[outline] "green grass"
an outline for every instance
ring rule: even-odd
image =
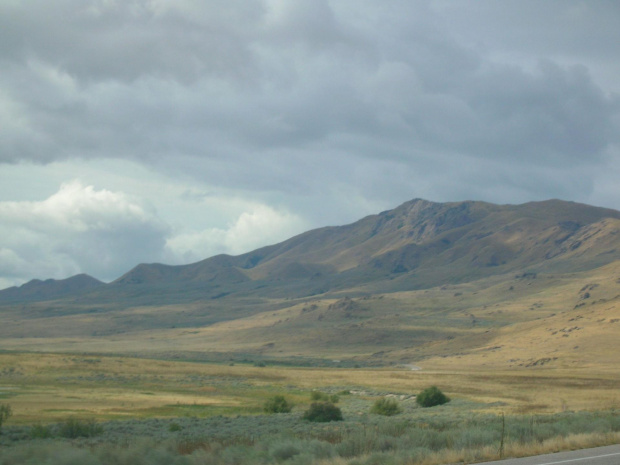
[[[136,411],[134,417],[141,418],[159,418],[166,417],[173,418],[180,417],[203,418],[218,416],[256,415],[262,414],[264,409],[260,406],[228,406],[206,405],[182,404],[170,404],[157,407]]]

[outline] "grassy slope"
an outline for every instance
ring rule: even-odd
[[[250,352],[263,357],[290,357],[301,354],[335,358],[356,357],[362,360],[401,364],[389,369],[312,369],[211,365],[157,360],[46,354],[0,354],[2,396],[19,413],[13,421],[58,420],[70,415],[107,418],[257,413],[266,398],[282,390],[294,394],[315,388],[356,388],[412,394],[434,383],[454,397],[487,405],[487,409],[521,413],[620,407],[617,338],[620,325],[620,262],[586,273],[530,277],[500,276],[472,283],[362,298],[291,302],[292,306],[202,328],[165,329],[86,338],[8,338],[3,341],[4,348],[72,352],[145,353],[157,356],[184,356],[216,350]],[[53,331],[55,325],[68,324],[66,320],[39,319],[31,321]],[[99,325],[98,316],[73,315],[76,324]],[[131,312],[135,319],[151,309],[136,309]],[[423,370],[411,371],[405,364],[419,365]]]
[[[284,242],[237,257],[218,256],[187,266],[140,265],[112,285],[100,287],[90,293],[52,301],[0,305],[0,348],[73,351],[138,352],[163,355],[173,351],[212,352],[250,352],[269,357],[353,358],[378,363],[419,361],[434,355],[449,356],[485,346],[492,339],[510,337],[510,331],[534,331],[541,319],[576,306],[579,291],[597,273],[619,274],[612,264],[618,253],[619,212],[559,201],[540,202],[516,206],[499,206],[472,201],[448,205],[413,200],[391,211],[368,217],[351,225],[311,231]],[[615,285],[612,279],[594,292],[612,292]],[[538,272],[536,279],[514,277],[525,272]],[[532,326],[514,326],[529,321]]]
[[[148,306],[80,313],[64,311],[57,317],[47,303],[25,315],[14,309],[3,314],[2,348],[20,350],[149,354],[161,357],[184,355],[224,352],[250,353],[267,359],[299,357],[355,360],[360,363],[382,364],[403,363],[420,365],[426,368],[466,365],[479,367],[533,369],[542,364],[558,367],[588,366],[614,366],[620,355],[612,349],[619,330],[620,262],[586,272],[518,277],[513,274],[500,275],[468,283],[346,299],[343,295],[326,298],[283,299],[253,299],[236,308],[224,299],[220,303]],[[221,322],[211,314],[219,311],[236,312],[237,319]],[[351,290],[351,295],[368,294],[363,287]]]

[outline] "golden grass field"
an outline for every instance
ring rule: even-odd
[[[602,410],[620,407],[620,383],[617,372],[603,370],[551,369],[539,368],[529,371],[509,370],[425,369],[414,371],[409,368],[371,369],[308,368],[235,366],[103,356],[83,356],[60,354],[45,354],[5,353],[0,355],[2,370],[0,400],[11,405],[15,413],[10,422],[17,424],[59,421],[70,416],[100,419],[171,417],[195,414],[200,416],[259,413],[266,399],[278,393],[285,393],[296,403],[308,402],[307,392],[314,389],[364,389],[412,395],[431,385],[437,385],[453,398],[484,404],[484,411],[512,413],[547,413],[568,410]]]

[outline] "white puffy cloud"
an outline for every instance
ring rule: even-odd
[[[73,181],[62,185],[57,193],[42,201],[0,201],[1,273],[5,281],[22,282],[32,277],[47,278],[64,278],[80,272],[85,272],[101,279],[112,279],[125,272],[129,265],[161,257],[169,227],[145,206],[121,193],[102,190]]]
[[[221,253],[236,255],[253,250],[262,246],[282,241],[298,233],[302,232],[305,225],[302,219],[285,211],[279,211],[265,205],[256,204],[247,206],[247,210],[240,214],[236,220],[222,228],[215,227],[196,231],[181,232],[168,239],[167,248],[173,259],[185,263],[196,261]]]
[[[223,198],[185,191],[174,200],[171,208],[185,208],[186,214],[201,215],[207,210],[217,217],[213,222],[207,220],[193,228],[178,223],[175,228],[161,219],[156,211],[137,197],[128,195],[122,192],[96,188],[78,181],[72,181],[61,185],[58,191],[42,201],[0,201],[0,289],[12,285],[20,284],[32,278],[65,278],[84,271],[102,280],[113,280],[140,263],[163,262],[173,264],[182,264],[201,260],[220,253],[239,254],[285,239],[304,230],[307,226],[301,218],[282,209],[276,209],[255,201],[251,202],[232,198]],[[161,186],[174,193],[174,186]],[[223,220],[228,221],[222,226],[214,226]]]

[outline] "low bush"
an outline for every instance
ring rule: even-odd
[[[312,391],[310,395],[312,401],[319,402],[325,402],[329,401],[328,395],[326,393],[319,391]]]
[[[90,438],[98,435],[103,432],[103,428],[94,421],[92,420],[81,420],[73,418],[70,418],[60,425],[59,435],[62,437],[72,439],[83,437]]]
[[[381,398],[376,401],[371,408],[370,413],[375,414],[387,416],[392,416],[401,413],[402,410],[398,403],[395,399]]]
[[[313,391],[311,394],[311,400],[317,402],[330,402],[334,404],[338,403],[340,399],[339,400],[339,396],[335,394],[331,395],[328,394],[320,391]]]
[[[36,424],[30,428],[30,437],[33,439],[45,439],[53,437],[52,430],[49,426],[40,424]]]
[[[311,404],[310,408],[303,414],[303,419],[313,422],[320,422],[343,421],[342,411],[331,402],[316,402]]]
[[[433,386],[422,391],[416,398],[416,403],[423,407],[431,407],[441,405],[450,402],[450,398],[445,395],[440,389],[435,386]]]
[[[293,442],[282,442],[284,443],[276,444],[272,445],[268,453],[279,462],[285,461],[290,459],[300,454],[301,452],[300,444]]]
[[[168,429],[170,432],[174,432],[181,431],[182,429],[182,428],[178,423],[174,422],[173,422],[169,425]]]
[[[0,404],[0,429],[5,421],[12,416],[12,409],[10,405],[8,404]]]
[[[289,413],[292,409],[293,405],[287,401],[285,397],[281,395],[276,395],[267,401],[264,405],[264,411],[267,413]]]
[[[551,415],[509,415],[504,418],[494,415],[463,411],[459,409],[441,409],[429,415],[425,409],[405,409],[399,417],[351,414],[345,423],[323,424],[303,422],[295,415],[258,415],[231,417],[215,416],[205,419],[182,417],[173,419],[121,420],[103,423],[104,433],[94,439],[71,441],[60,439],[29,441],[31,427],[8,425],[0,436],[0,465],[30,464],[61,465],[75,464],[84,465],[246,465],[265,464],[310,465],[314,463],[346,463],[352,465],[405,465],[415,463],[477,463],[496,459],[504,428],[506,451],[550,451],[558,449],[600,445],[617,441],[620,428],[620,412],[568,412]],[[347,406],[354,413],[370,408],[371,402],[350,399]],[[174,422],[183,427],[179,433],[169,433],[169,427]],[[61,424],[49,425],[54,437],[58,437]]]

